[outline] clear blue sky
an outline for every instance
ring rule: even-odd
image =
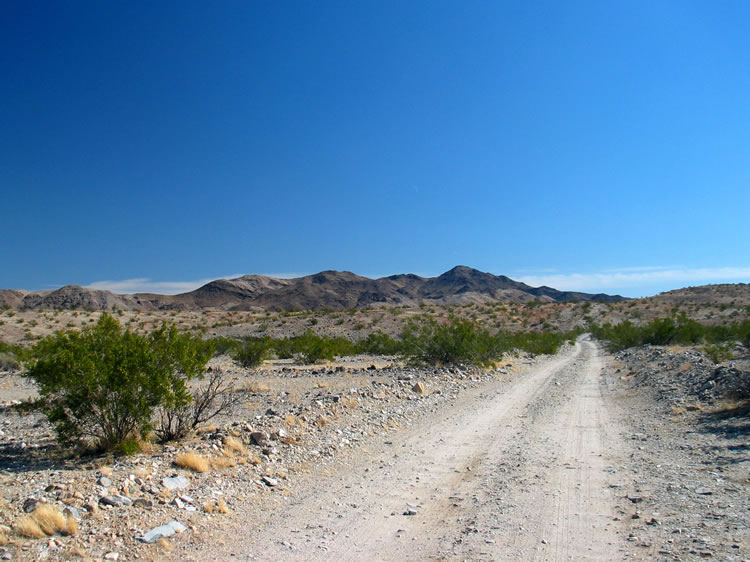
[[[405,271],[434,276],[458,264],[557,288],[617,292],[634,297],[705,282],[750,282],[750,3],[744,1],[430,2],[363,1],[351,2],[36,2],[20,0],[0,4],[0,235],[0,287],[36,290],[72,283],[132,290],[176,290],[209,279],[242,273],[303,274],[338,268],[373,277]]]

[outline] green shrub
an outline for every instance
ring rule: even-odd
[[[253,338],[247,340],[238,346],[234,352],[233,357],[239,364],[246,368],[253,368],[262,364],[270,352],[271,346],[271,342],[270,338]]]
[[[750,320],[745,320],[741,323],[710,325],[703,325],[682,313],[676,319],[670,318],[657,318],[645,325],[637,326],[627,320],[616,325],[606,324],[600,326],[590,322],[589,329],[593,335],[599,339],[607,342],[607,347],[612,351],[618,351],[627,348],[645,344],[660,345],[678,344],[693,345],[704,342],[710,345],[716,346],[734,341],[742,342],[746,345],[750,345]],[[718,347],[708,347],[721,355]]]
[[[728,344],[712,343],[704,346],[703,350],[715,364],[721,363],[732,358],[733,354]]]
[[[360,340],[357,344],[357,352],[376,355],[395,355],[401,352],[403,346],[401,342],[393,338],[381,330],[370,333],[366,338]]]
[[[239,347],[239,343],[237,340],[223,336],[217,336],[210,340],[213,344],[215,350],[215,354],[218,355],[225,354],[229,353],[230,354]]]
[[[443,365],[464,363],[471,364],[486,364],[502,354],[499,340],[475,322],[451,317],[448,323],[442,324],[430,317],[424,316],[417,320],[409,322],[401,333],[402,353],[409,362],[417,364]]]
[[[151,429],[152,416],[156,407],[175,408],[187,407],[192,400],[185,383],[189,379],[203,376],[205,365],[214,352],[212,344],[192,336],[178,333],[176,327],[165,324],[147,336],[123,330],[118,321],[108,314],[103,314],[95,325],[78,332],[74,331],[59,332],[38,342],[31,351],[31,358],[26,375],[38,384],[40,398],[29,405],[40,409],[54,425],[60,442],[69,443],[81,440],[94,441],[104,448],[111,449],[136,436],[145,436]],[[131,448],[126,442],[122,450]]]
[[[677,330],[674,320],[671,318],[657,318],[648,323],[642,331],[641,339],[644,344],[659,345],[668,345],[674,341]]]
[[[300,354],[303,361],[308,364],[312,364],[324,360],[333,360],[336,354],[336,343],[333,338],[328,338],[322,337],[316,334],[309,328],[304,334],[296,339],[295,344],[297,352]]]

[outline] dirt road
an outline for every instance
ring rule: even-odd
[[[326,476],[308,475],[303,489],[249,521],[238,513],[221,541],[212,542],[211,558],[316,560],[493,559],[553,560],[618,559],[614,523],[614,503],[609,485],[614,478],[612,467],[621,451],[617,429],[608,418],[598,381],[603,364],[597,344],[582,338],[569,352],[557,356],[510,381],[495,382],[470,392],[443,410],[430,413],[418,423],[371,448],[343,470]]]

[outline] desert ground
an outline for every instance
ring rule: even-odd
[[[18,415],[12,405],[34,394],[34,386],[11,368],[0,373],[0,557],[7,560],[72,559],[113,560],[405,560],[640,560],[750,560],[750,456],[748,404],[734,398],[750,378],[748,350],[738,346],[731,359],[715,365],[699,348],[645,346],[613,354],[585,334],[553,356],[509,355],[491,368],[455,366],[437,368],[409,367],[393,357],[356,356],[311,366],[271,359],[258,369],[244,369],[223,354],[211,360],[210,369],[224,373],[241,400],[231,415],[216,419],[185,441],[164,445],[151,444],[132,456],[67,454],[56,447],[52,428],[40,414]],[[205,335],[292,335],[308,329],[351,337],[377,329],[396,334],[406,318],[420,313],[455,314],[508,327],[571,327],[585,318],[646,317],[676,308],[674,302],[473,305],[434,310],[424,307],[309,313],[121,312],[120,322],[145,331],[169,319],[185,330],[204,328]],[[91,325],[101,313],[82,311],[5,311],[0,331],[5,342],[30,342],[54,330]],[[49,504],[77,523],[36,539],[18,534],[19,522],[40,504]],[[708,321],[747,314],[745,305],[696,303],[693,313]],[[188,452],[208,465],[175,463]]]

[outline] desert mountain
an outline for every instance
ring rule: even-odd
[[[401,274],[375,279],[360,276],[350,272],[325,271],[312,275],[291,279],[284,279],[255,275],[213,281],[193,291],[176,295],[140,294],[124,295],[72,285],[53,291],[31,292],[12,290],[0,290],[0,305],[12,308],[86,308],[94,310],[128,309],[139,310],[171,309],[280,310],[350,309],[377,304],[413,304],[426,301],[443,304],[501,301],[510,302],[526,302],[535,300],[549,302],[600,300],[610,302],[625,300],[619,296],[560,291],[547,287],[534,288],[504,276],[497,276],[464,266],[458,266],[437,277],[425,278],[411,274]]]

